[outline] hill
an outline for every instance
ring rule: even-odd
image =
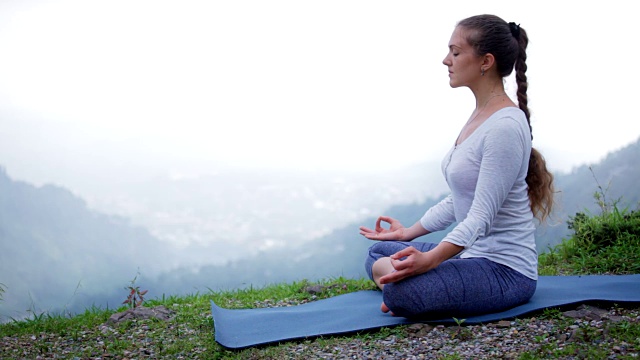
[[[216,359],[327,358],[402,358],[431,357],[451,359],[462,356],[483,359],[493,359],[500,355],[522,359],[555,358],[603,359],[608,358],[637,358],[640,350],[640,330],[638,301],[621,304],[602,302],[583,304],[568,304],[560,308],[549,308],[509,319],[472,325],[454,317],[455,324],[434,326],[428,322],[347,334],[337,334],[235,350],[226,349],[216,342],[211,331],[210,300],[225,307],[244,309],[251,308],[294,306],[355,291],[375,289],[372,281],[338,278],[315,283],[304,281],[226,292],[210,292],[182,297],[171,296],[145,302],[141,313],[148,314],[156,311],[164,316],[117,321],[127,312],[118,313],[92,308],[77,316],[39,316],[29,321],[0,324],[0,357],[56,357],[64,354],[70,357],[113,358],[151,357],[155,358],[200,357]],[[599,215],[580,217],[581,229],[600,228],[600,242],[594,247],[593,231],[579,231],[548,253],[540,256],[540,275],[637,274],[639,269],[640,212],[621,210],[613,206]],[[221,329],[216,323],[214,332]]]
[[[246,286],[251,284],[260,286],[273,283],[303,279],[318,279],[343,276],[357,278],[366,276],[363,265],[367,249],[372,243],[358,234],[359,225],[373,226],[376,217],[371,217],[358,223],[353,223],[335,230],[327,235],[305,244],[290,244],[286,247],[262,252],[256,257],[240,261],[234,261],[222,266],[202,266],[197,272],[184,268],[161,275],[158,279],[158,285],[165,284],[170,288],[188,292],[196,284],[201,288],[208,281],[212,285],[212,279],[223,288],[232,288]],[[537,245],[539,252],[544,252],[570,235],[566,221],[577,212],[598,212],[598,206],[593,196],[598,189],[598,183],[606,185],[606,193],[613,199],[621,198],[621,207],[636,207],[640,198],[640,188],[632,183],[640,177],[640,168],[635,165],[640,157],[640,139],[634,143],[614,153],[610,154],[597,164],[581,166],[566,174],[555,174],[556,188],[558,192],[556,210],[550,223],[539,227],[536,234]],[[397,218],[405,225],[414,224],[429,207],[437,203],[443,197],[426,199],[415,204],[392,206],[384,214]],[[439,242],[448,231],[426,235],[421,241]]]
[[[27,183],[10,179],[4,169],[0,168],[0,264],[1,281],[7,289],[0,306],[0,315],[20,317],[24,310],[40,311],[37,307],[45,305],[47,310],[56,309],[81,309],[109,299],[115,283],[124,286],[136,273],[138,268],[153,269],[155,262],[146,260],[142,255],[146,249],[158,249],[158,242],[143,228],[132,226],[126,219],[97,213],[88,209],[86,203],[62,187],[51,185],[36,187]],[[110,305],[120,305],[113,299]]]
[[[285,246],[265,247],[265,250],[247,249],[238,259],[215,265],[172,263],[179,251],[184,258],[196,253],[202,258],[226,250],[217,245],[193,245],[185,249],[178,249],[154,237],[144,228],[132,225],[126,218],[106,215],[89,209],[84,201],[62,187],[51,185],[36,187],[27,183],[10,179],[0,167],[0,281],[7,289],[0,307],[0,318],[25,316],[24,311],[81,311],[90,305],[117,307],[126,295],[122,289],[140,272],[144,275],[136,280],[148,291],[150,297],[166,294],[182,294],[205,289],[232,289],[304,279],[314,280],[336,277],[358,278],[365,275],[363,265],[370,242],[358,234],[359,225],[373,226],[375,216],[339,228],[328,234],[310,241],[290,242]],[[581,166],[566,174],[556,174],[556,185],[559,192],[555,222],[538,229],[538,250],[543,252],[569,234],[566,221],[578,211],[598,212],[598,206],[593,197],[600,184],[609,200],[621,198],[621,207],[636,207],[640,198],[640,190],[635,183],[639,177],[640,140],[607,156],[597,164]],[[428,208],[441,198],[428,198],[414,204],[393,206],[383,213],[397,218],[407,225],[416,222]],[[425,236],[424,241],[438,242],[446,232]]]

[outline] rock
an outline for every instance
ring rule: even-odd
[[[618,323],[624,320],[625,319],[621,316],[613,315],[609,315],[605,318],[614,323]]]
[[[129,309],[123,312],[115,313],[107,320],[107,324],[116,324],[120,323],[124,321],[136,319],[146,319],[155,318],[163,321],[167,321],[173,319],[174,312],[161,305],[152,308],[142,307],[137,307],[133,309]]]
[[[434,327],[430,325],[421,323],[417,323],[410,325],[407,329],[407,331],[413,335],[414,337],[421,338],[426,337],[431,331]]]
[[[504,328],[512,326],[510,321],[502,320],[497,323],[496,327],[500,328]]]
[[[584,340],[584,331],[578,327],[574,328],[572,328],[567,340],[569,342],[575,342]]]
[[[313,285],[304,288],[304,291],[309,293],[311,294],[315,294],[322,293],[325,289],[326,288],[325,286],[317,285]]]
[[[590,321],[593,320],[601,320],[603,315],[607,314],[607,311],[599,308],[587,305],[581,305],[575,310],[571,310],[563,312],[565,316],[576,319],[585,319]]]

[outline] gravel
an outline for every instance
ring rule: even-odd
[[[589,345],[606,353],[605,359],[630,358],[640,358],[640,338],[635,339],[634,346],[609,335],[608,330],[611,325],[623,322],[640,323],[640,308],[626,308],[615,307],[604,309],[586,305],[581,305],[576,308],[560,313],[556,316],[532,317],[511,321],[501,321],[480,325],[447,326],[443,325],[434,326],[420,323],[399,328],[387,337],[382,339],[364,336],[338,338],[338,341],[326,342],[317,339],[286,345],[286,357],[293,359],[496,359],[517,359],[527,352],[534,355],[528,358],[551,358],[578,359],[593,358],[589,352]],[[264,359],[263,354],[257,351],[246,355],[247,359]],[[275,304],[269,303],[255,304],[262,305],[289,306],[293,305],[285,300]],[[552,349],[559,351],[560,355],[552,353]]]

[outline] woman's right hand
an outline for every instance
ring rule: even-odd
[[[363,226],[360,227],[360,234],[371,240],[394,241],[401,241],[412,240],[406,238],[405,233],[405,227],[397,220],[387,216],[380,216],[377,220],[375,226],[375,230],[373,230]],[[381,226],[382,221],[390,224],[389,229],[386,229]]]

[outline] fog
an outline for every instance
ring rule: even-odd
[[[640,75],[626,65],[639,54],[633,43],[635,13],[625,1],[598,2],[584,1],[577,7],[565,3],[541,1],[525,5],[508,1],[458,1],[452,6],[415,0],[392,4],[380,1],[262,1],[228,2],[5,0],[0,2],[0,165],[12,179],[37,186],[53,184],[69,190],[97,213],[121,217],[142,228],[174,254],[152,272],[225,264],[270,250],[307,244],[341,227],[374,216],[394,205],[418,202],[446,191],[438,164],[473,109],[473,98],[467,89],[450,89],[443,60],[452,30],[459,19],[479,13],[494,13],[527,29],[530,39],[528,58],[529,95],[535,147],[541,149],[553,171],[566,172],[582,164],[591,163],[638,139],[640,124],[635,118],[635,91]],[[513,97],[513,78],[505,84]]]
[[[475,105],[468,89],[450,89],[444,59],[450,34],[458,19],[486,11],[521,24],[529,33],[528,71],[534,145],[542,150],[554,170],[569,170],[576,165],[599,160],[607,153],[633,141],[640,132],[640,122],[630,120],[635,100],[631,85],[638,82],[640,74],[628,70],[623,59],[633,59],[639,50],[632,46],[633,16],[628,2],[581,2],[579,8],[563,3],[516,4],[509,1],[457,2],[454,9],[415,0],[392,5],[379,1],[333,1],[318,3],[291,1],[208,2],[134,1],[91,2],[81,1],[0,1],[0,49],[0,161],[15,177],[37,184],[58,183],[85,197],[94,197],[106,188],[158,176],[193,176],[216,173],[229,167],[370,173],[391,172],[428,161],[440,161]],[[512,78],[506,86],[513,93]]]

